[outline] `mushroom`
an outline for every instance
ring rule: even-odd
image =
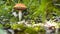
[[[19,15],[18,13],[19,17],[19,21],[21,21],[22,15],[22,11],[26,9],[27,8],[24,4],[20,3],[19,3],[15,5],[14,8],[14,9],[19,11]]]

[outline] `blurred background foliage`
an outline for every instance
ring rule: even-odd
[[[37,21],[38,19],[41,20],[43,23],[47,18],[52,19],[52,17],[55,17],[55,16],[60,16],[60,4],[59,3],[60,3],[60,0],[0,0],[0,21],[2,24],[6,24],[7,25],[6,23],[15,23],[18,22],[18,18],[15,17],[13,16],[12,13],[11,13],[15,4],[17,4],[17,3],[22,3],[25,4],[27,6],[27,10],[25,10],[25,14],[23,15],[25,20],[31,19],[31,20]],[[15,29],[19,27],[21,28],[24,29],[24,28],[28,28],[24,30],[31,34],[31,32],[35,31],[36,32],[37,30],[39,30],[38,28],[40,27],[36,27],[36,29],[31,27],[26,27],[24,25],[17,25],[17,24],[13,24],[13,26],[11,28]],[[44,31],[44,29],[41,28]],[[28,14],[26,15],[26,13]],[[3,26],[0,26],[3,27]],[[35,34],[35,33],[32,33]],[[31,30],[33,30],[31,31]],[[24,13],[24,12],[23,12]],[[1,25],[1,24],[0,24]],[[34,30],[35,29],[35,30]],[[35,30],[36,30],[36,31]]]
[[[11,18],[9,19],[13,18],[10,16],[13,16],[9,13],[11,12],[13,8],[16,3],[24,3],[27,7],[27,12],[25,13],[29,12],[29,13],[26,17],[25,15],[26,19],[31,18],[32,19],[36,19],[39,15],[42,19],[43,22],[48,16],[48,18],[52,18],[53,14],[52,16],[52,13],[56,13],[57,16],[60,16],[60,12],[59,14],[60,11],[59,10],[60,8],[57,7],[59,6],[53,5],[57,3],[58,5],[59,1],[58,3],[59,0],[0,0],[0,16],[5,16],[7,18]]]

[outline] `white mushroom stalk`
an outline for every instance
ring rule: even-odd
[[[19,17],[19,21],[21,21],[22,17],[22,12],[23,11],[19,10],[19,15],[18,13]]]

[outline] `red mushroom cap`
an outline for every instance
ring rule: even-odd
[[[20,3],[18,5],[17,3],[14,7],[15,10],[25,10],[27,8],[24,4]]]

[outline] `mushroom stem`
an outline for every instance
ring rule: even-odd
[[[19,21],[21,21],[22,17],[22,12],[23,11],[19,10]]]

